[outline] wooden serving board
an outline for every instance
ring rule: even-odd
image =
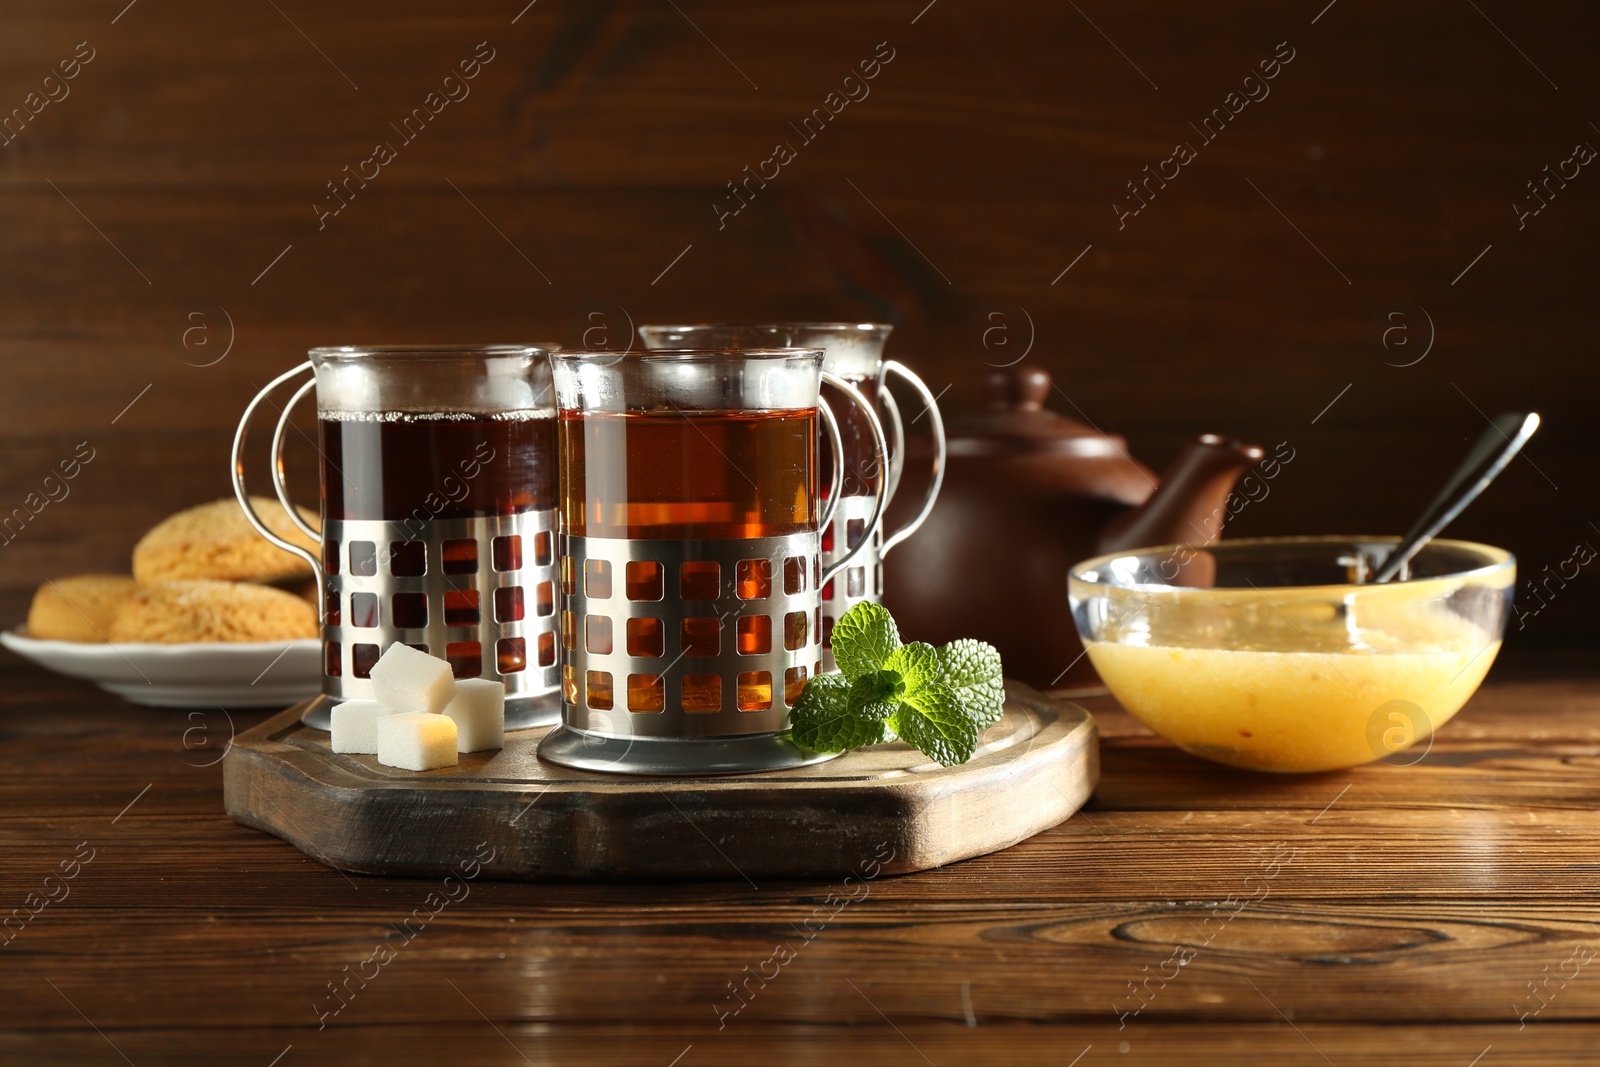
[[[884,873],[916,872],[1005,848],[1067,819],[1085,802],[1099,780],[1098,743],[1094,719],[1081,707],[1011,682],[1003,719],[985,733],[973,758],[966,765],[944,769],[904,744],[877,746],[804,768],[755,774],[653,779],[575,771],[540,761],[534,752],[546,729],[512,732],[500,752],[463,754],[458,767],[418,773],[380,766],[372,756],[334,754],[327,733],[302,725],[298,706],[237,737],[224,765],[226,811],[238,823],[276,834],[323,863],[349,871],[396,875],[444,875],[457,870],[463,856],[494,854],[483,875],[503,879],[580,881],[834,877],[876,866]]]

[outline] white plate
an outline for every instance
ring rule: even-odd
[[[0,633],[0,644],[34,663],[67,676],[88,680],[137,705],[183,708],[200,707],[283,707],[316,695],[321,689],[321,642],[311,639],[258,643],[193,643],[171,644],[141,643],[97,644],[32,639],[22,628]]]

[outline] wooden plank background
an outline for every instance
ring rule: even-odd
[[[1188,436],[1208,429],[1295,447],[1296,459],[1236,523],[1236,533],[1399,531],[1495,410],[1525,406],[1545,413],[1547,428],[1456,532],[1512,547],[1529,575],[1559,572],[1580,541],[1600,546],[1593,341],[1599,178],[1584,168],[1521,226],[1512,205],[1580,142],[1600,146],[1593,5],[1353,0],[1215,4],[927,0],[780,4],[680,0],[344,4],[22,0],[7,5],[0,40],[0,117],[20,108],[0,157],[0,513],[19,507],[80,441],[95,448],[92,464],[0,550],[0,617],[9,625],[43,575],[121,566],[136,534],[174,508],[226,492],[226,440],[251,391],[318,343],[546,340],[578,342],[586,325],[688,319],[882,318],[899,324],[892,352],[921,370],[952,411],[980,404],[985,365],[1026,356],[1057,376],[1055,405],[1129,436],[1135,455],[1159,467]],[[1594,641],[1588,570],[1552,594],[1507,648]],[[1211,144],[1191,129],[1267,58],[1295,57]],[[1199,156],[1120,229],[1112,204],[1182,140]],[[381,140],[397,145],[395,158],[320,229],[314,205]],[[791,129],[872,56],[894,57],[809,144]],[[393,130],[464,59],[494,56],[411,142]],[[797,157],[720,229],[713,205],[784,141]],[[44,78],[76,54],[93,56],[69,82]]]

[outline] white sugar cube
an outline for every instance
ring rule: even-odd
[[[415,771],[423,771],[457,765],[457,729],[454,721],[446,716],[423,712],[405,712],[378,717],[376,721],[378,762],[385,765]]]
[[[441,712],[454,694],[455,684],[449,662],[395,641],[382,655],[370,672],[374,694],[378,701],[400,712]]]
[[[502,749],[504,745],[504,712],[505,692],[503,683],[484,679],[463,679],[456,682],[454,696],[442,713],[457,723],[457,749],[461,753]]]
[[[376,754],[378,750],[376,721],[379,717],[395,714],[394,709],[376,701],[366,700],[348,700],[334,706],[331,710],[331,741],[333,752],[340,753]]]

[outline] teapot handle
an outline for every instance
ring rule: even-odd
[[[889,394],[884,386],[889,375],[894,373],[919,394],[925,405],[924,413],[929,416],[934,445],[932,480],[920,510],[914,518],[892,534],[886,534],[879,554],[881,560],[894,547],[914,534],[929,517],[941,490],[946,466],[947,445],[944,425],[936,398],[920,377],[903,364],[892,360],[883,362],[880,378],[880,395],[888,402]],[[896,458],[904,456],[904,433],[897,405],[891,417],[896,429]],[[897,489],[903,462],[902,458],[892,469],[887,479],[889,496]]]
[[[883,428],[872,403],[845,379],[829,371],[823,371],[821,377],[823,381],[835,387],[857,406],[866,417],[873,439],[878,470],[884,470],[887,459],[887,445]],[[828,581],[856,557],[872,540],[864,535],[853,547],[822,572],[819,588],[825,586]],[[888,498],[888,477],[878,479],[873,512],[865,527],[866,531],[879,527]],[[843,463],[837,428],[832,411],[819,399],[819,409],[829,426],[835,446],[834,454],[837,474],[842,474]],[[836,490],[825,518],[830,519],[842,494]],[[835,487],[842,486],[842,477],[837,477],[834,483]],[[819,529],[826,529],[826,524],[819,524]]]

